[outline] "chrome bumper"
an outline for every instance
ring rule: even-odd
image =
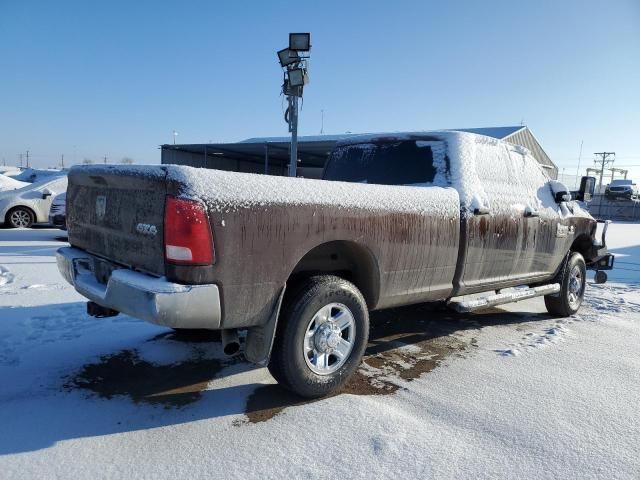
[[[219,329],[221,322],[221,311],[219,290],[217,286],[212,284],[202,285],[184,285],[172,283],[163,278],[158,278],[125,268],[113,268],[105,285],[97,280],[94,265],[103,261],[97,257],[72,247],[63,247],[58,250],[56,254],[58,268],[63,277],[82,295],[101,306],[153,323],[174,328],[188,328]]]

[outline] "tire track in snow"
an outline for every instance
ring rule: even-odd
[[[505,348],[492,349],[497,354],[505,357],[518,356],[525,352],[538,350],[562,342],[572,334],[570,326],[576,322],[581,322],[585,321],[596,322],[604,320],[609,316],[619,316],[620,314],[636,312],[640,309],[640,304],[626,299],[625,294],[634,292],[638,288],[621,285],[607,285],[589,284],[589,288],[579,313],[570,317],[554,319],[540,330],[527,332],[520,342],[512,344]]]

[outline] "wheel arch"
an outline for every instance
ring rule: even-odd
[[[22,208],[26,210],[30,213],[32,217],[33,223],[38,223],[38,218],[37,214],[33,208],[27,205],[21,204],[14,204],[7,209],[4,218],[5,225],[9,224],[9,217],[12,212],[18,208]]]
[[[591,237],[588,234],[584,233],[576,237],[573,242],[570,248],[570,252],[576,252],[581,254],[586,261],[588,261],[590,256],[593,249],[593,242]]]
[[[361,291],[369,309],[373,308],[378,304],[380,285],[380,275],[378,265],[374,255],[367,247],[352,241],[335,240],[319,244],[307,252],[294,267],[287,280],[287,290],[290,290],[289,285],[297,283],[301,280],[310,276],[320,274],[333,274],[351,282]]]

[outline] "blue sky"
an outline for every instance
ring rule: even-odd
[[[617,151],[617,165],[640,165],[640,0],[590,1],[423,1],[306,2],[254,1],[117,2],[0,0],[0,158],[13,165],[28,148],[35,165],[51,165],[64,153],[67,163],[88,157],[98,161],[105,155],[113,161],[129,155],[138,163],[159,162],[158,144],[172,142],[172,129],[179,131],[178,143],[233,141],[253,136],[287,134],[279,90],[282,76],[275,53],[286,45],[289,31],[312,32],[311,84],[306,88],[300,128],[302,134],[319,134],[322,108],[325,112],[324,133],[387,131],[528,124],[560,169],[575,170],[581,140],[584,140],[583,165],[591,162],[593,151]]]

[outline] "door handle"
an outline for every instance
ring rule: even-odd
[[[531,217],[539,217],[540,215],[538,211],[532,210],[529,210],[524,212],[524,217],[530,218]]]
[[[478,216],[481,215],[489,215],[490,213],[490,212],[489,208],[483,207],[479,207],[481,208],[476,208],[473,213]]]

